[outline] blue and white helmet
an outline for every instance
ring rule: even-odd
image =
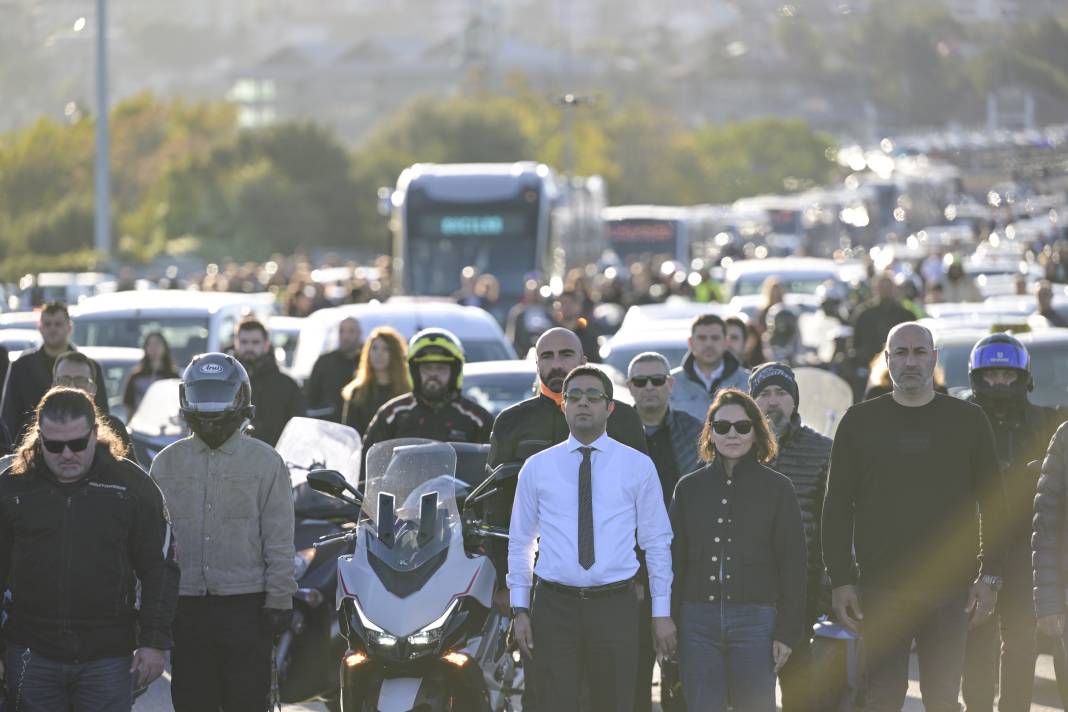
[[[977,342],[970,353],[969,362],[969,378],[973,392],[980,397],[991,397],[1001,399],[1026,396],[1033,386],[1031,375],[1031,359],[1026,347],[1015,337],[1007,333],[998,333],[985,337]],[[1002,387],[990,387],[981,376],[981,372],[986,369],[1009,369],[1019,371],[1020,375],[1012,386]]]

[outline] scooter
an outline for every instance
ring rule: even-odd
[[[420,439],[398,439],[377,444],[366,454],[366,489],[362,494],[338,472],[323,470],[308,474],[308,485],[320,492],[362,509],[355,529],[324,540],[319,547],[338,541],[354,542],[354,553],[340,557],[336,600],[341,630],[348,643],[341,665],[341,708],[346,712],[443,712],[447,711],[496,712],[512,709],[511,699],[521,678],[507,640],[511,621],[491,607],[497,574],[481,543],[487,537],[507,537],[505,532],[484,526],[472,514],[480,501],[492,494],[492,476],[465,496],[468,484],[457,477],[457,450],[446,443]]]

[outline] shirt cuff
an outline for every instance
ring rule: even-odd
[[[530,587],[512,587],[510,590],[510,600],[512,608],[529,608],[530,600]]]
[[[670,617],[671,611],[671,595],[666,596],[656,596],[652,597],[652,602],[651,606],[652,612],[652,617],[659,618]]]

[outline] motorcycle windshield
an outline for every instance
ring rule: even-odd
[[[361,438],[353,428],[341,424],[304,417],[293,417],[286,425],[276,445],[276,450],[282,457],[290,471],[291,484],[295,488],[306,482],[308,471],[319,469],[328,469],[338,471],[355,487],[358,483],[361,454]]]
[[[462,527],[457,502],[456,453],[447,443],[418,439],[401,439],[378,443],[368,451],[365,473],[364,512],[369,520],[364,525],[367,529],[369,554],[395,572],[410,572],[442,558],[455,537],[462,538]],[[392,523],[385,520],[386,511],[378,512],[384,495],[392,495],[393,511]]]
[[[181,414],[179,398],[179,379],[164,379],[152,383],[147,390],[139,406],[128,423],[128,429],[133,433],[137,433],[153,438],[170,438],[179,439],[189,434],[188,428]]]

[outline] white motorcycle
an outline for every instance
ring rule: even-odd
[[[363,508],[356,531],[336,536],[356,541],[354,554],[339,557],[337,599],[341,629],[349,643],[341,667],[341,699],[344,712],[465,712],[510,710],[521,674],[508,647],[509,619],[497,613],[491,605],[496,579],[495,569],[482,547],[483,537],[507,535],[483,525],[471,515],[460,516],[466,502],[467,484],[456,476],[457,450],[447,443],[418,439],[401,439],[376,444],[367,454],[365,492],[361,494],[339,473],[323,469],[307,475],[311,488]],[[472,502],[492,494],[492,477],[473,491]]]

